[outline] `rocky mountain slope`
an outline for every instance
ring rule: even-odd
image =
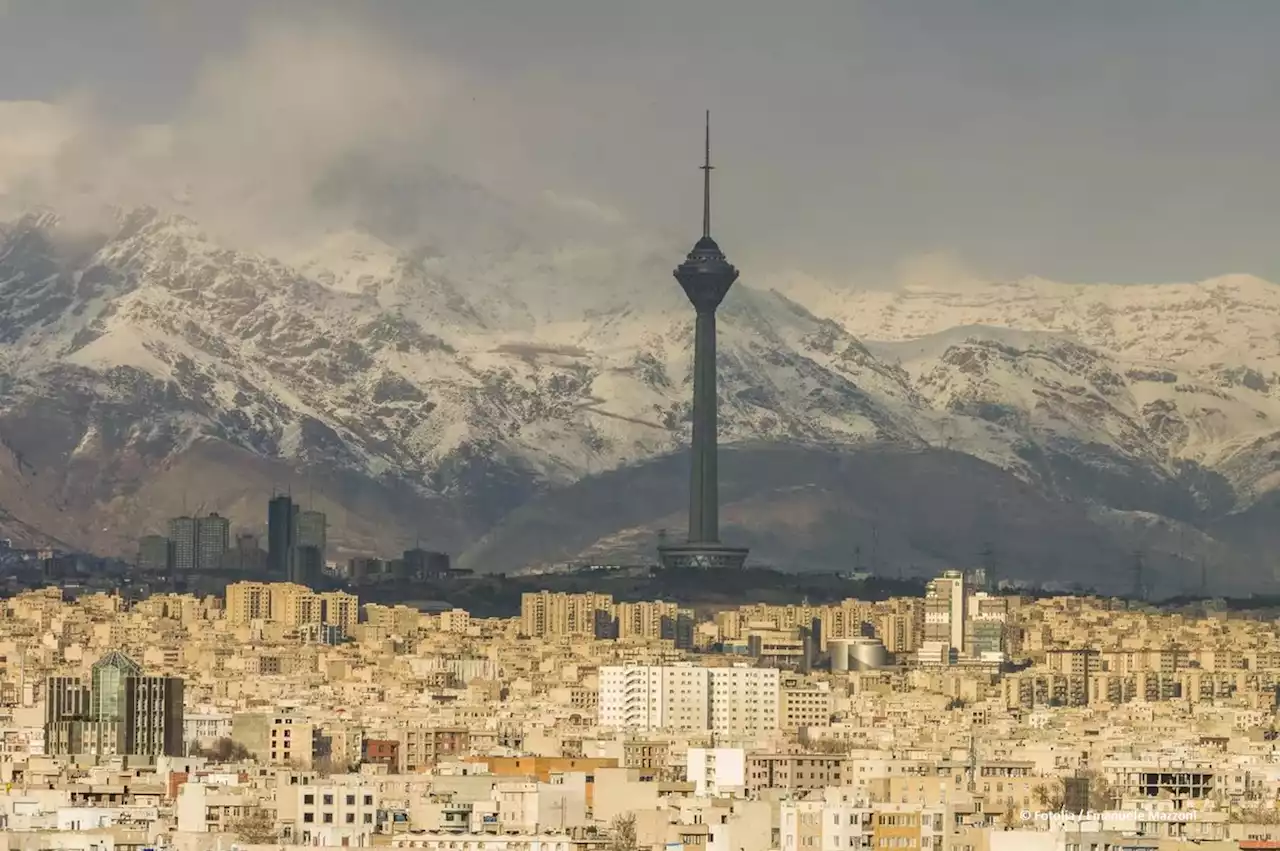
[[[231,249],[185,218],[140,208],[90,232],[43,212],[0,226],[0,528],[22,539],[33,531],[86,548],[123,553],[176,510],[220,510],[248,527],[260,527],[270,490],[289,487],[329,513],[333,540],[344,549],[387,552],[420,536],[482,570],[581,557],[634,558],[650,550],[660,527],[679,534],[686,485],[679,453],[687,439],[692,317],[669,273],[683,248],[642,242],[546,245],[513,237],[463,252],[390,244],[368,231],[339,232],[287,261]],[[1193,286],[1074,287],[1031,281],[947,291],[915,288],[891,293],[735,289],[720,311],[721,441],[737,448],[726,460],[726,523],[764,559],[787,566],[848,567],[860,559],[888,572],[972,562],[989,542],[1005,555],[1007,573],[1068,582],[1116,582],[1134,547],[1142,547],[1166,590],[1180,590],[1205,559],[1223,587],[1262,587],[1273,581],[1264,557],[1277,519],[1271,500],[1280,448],[1280,290],[1252,278],[1225,278]]]

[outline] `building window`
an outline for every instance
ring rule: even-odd
[[[304,794],[303,801],[304,805],[314,805],[314,794]]]

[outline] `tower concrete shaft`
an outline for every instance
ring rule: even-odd
[[[716,352],[716,314],[714,309],[697,311],[695,331],[694,383],[691,478],[688,537],[689,542],[713,543],[719,541],[718,506],[718,453],[717,434],[718,428]]]

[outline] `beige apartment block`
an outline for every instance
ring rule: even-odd
[[[226,621],[233,625],[246,625],[254,621],[263,621],[293,628],[317,624],[337,626],[350,635],[359,622],[360,603],[355,595],[339,591],[318,593],[307,587],[293,583],[238,582],[228,585],[226,595]]]
[[[305,586],[292,583],[272,583],[271,588],[271,611],[273,620],[287,627],[297,627],[310,624],[323,622],[323,601],[320,595]]]
[[[418,631],[423,619],[421,612],[413,607],[401,605],[391,606],[370,603],[364,606],[366,622],[362,625],[362,629],[367,630],[371,637],[376,636],[377,641],[392,636],[405,638],[414,636]]]
[[[258,582],[236,582],[228,585],[226,591],[226,619],[228,623],[236,625],[246,625],[255,620],[268,620],[272,619],[271,596],[271,584]]]
[[[786,676],[781,681],[779,695],[779,725],[782,730],[793,733],[803,728],[824,727],[830,725],[834,702],[830,686],[827,682],[817,682],[794,676]]]
[[[357,596],[341,591],[335,591],[319,594],[322,606],[321,621],[324,625],[340,627],[344,633],[350,635],[359,622],[360,603]]]
[[[618,603],[615,608],[617,638],[621,640],[632,639],[656,639],[675,640],[680,609],[676,604],[662,601],[642,601],[630,603]]]
[[[540,591],[523,593],[521,605],[521,633],[530,637],[580,636],[596,637],[609,637],[612,631],[614,606],[612,595],[591,593],[575,594]]]

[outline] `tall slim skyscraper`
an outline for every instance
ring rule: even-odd
[[[745,562],[748,549],[726,546],[719,541],[718,512],[716,345],[716,310],[738,277],[738,270],[729,263],[711,233],[709,115],[708,111],[705,141],[703,235],[673,274],[696,310],[690,504],[687,543],[661,546],[659,550],[663,566],[669,568],[741,568]]]
[[[280,495],[272,498],[269,503],[268,522],[268,557],[267,564],[269,572],[277,576],[288,576],[297,540],[297,524],[298,510],[290,496]]]

